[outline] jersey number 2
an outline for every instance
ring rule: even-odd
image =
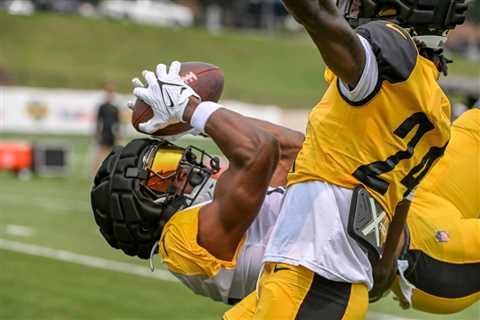
[[[402,160],[412,158],[415,147],[423,136],[429,131],[435,128],[424,112],[417,112],[408,117],[393,133],[402,139],[418,125],[416,133],[407,144],[407,149],[399,151],[389,157],[384,161],[378,161],[358,167],[353,174],[354,177],[369,187],[382,195],[386,193],[390,183],[379,177],[379,175],[391,171]],[[400,182],[408,189],[404,192],[404,196],[408,195],[413,189],[423,178],[437,159],[443,154],[446,146],[440,147],[431,147],[419,164],[413,167],[410,171]]]

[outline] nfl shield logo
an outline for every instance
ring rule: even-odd
[[[449,237],[448,232],[444,231],[437,231],[435,235],[437,241],[440,242],[447,242],[449,241]]]

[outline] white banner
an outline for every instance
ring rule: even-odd
[[[77,134],[88,135],[93,134],[95,128],[96,110],[103,101],[105,94],[101,91],[95,91],[64,89],[53,89],[18,87],[0,87],[0,132],[46,133],[53,134]],[[276,123],[282,124],[283,115],[282,110],[274,106],[261,106],[233,101],[222,101],[227,107],[238,112],[246,115]],[[127,101],[134,98],[128,95],[118,95],[115,104],[119,107],[122,121],[130,134],[135,132],[130,124],[131,118],[131,111],[126,107]]]
[[[0,131],[36,133],[73,134],[93,134],[95,126],[96,109],[102,102],[104,95],[102,91],[91,91],[60,89],[48,89],[17,87],[0,87]],[[130,112],[126,107],[126,97],[122,96],[118,96],[117,104],[124,115],[128,118]]]

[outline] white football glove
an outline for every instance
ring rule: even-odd
[[[147,83],[147,87],[143,87],[141,82],[137,79],[132,80],[134,87],[133,94],[138,98],[142,100],[151,107],[154,115],[149,121],[139,124],[139,129],[146,133],[152,133],[173,123],[183,122],[183,115],[185,108],[189,102],[189,98],[193,96],[200,98],[191,87],[184,83],[179,74],[181,65],[178,61],[173,61],[167,74],[167,66],[163,64],[158,65],[156,71],[156,75],[150,71],[145,71],[142,73]]]

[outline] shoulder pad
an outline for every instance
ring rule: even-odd
[[[392,83],[401,82],[407,80],[415,66],[418,54],[416,46],[413,40],[406,30],[391,22],[383,21],[373,21],[357,28],[356,32],[367,40],[371,45],[374,53],[377,59],[379,70],[379,79],[388,81]]]

